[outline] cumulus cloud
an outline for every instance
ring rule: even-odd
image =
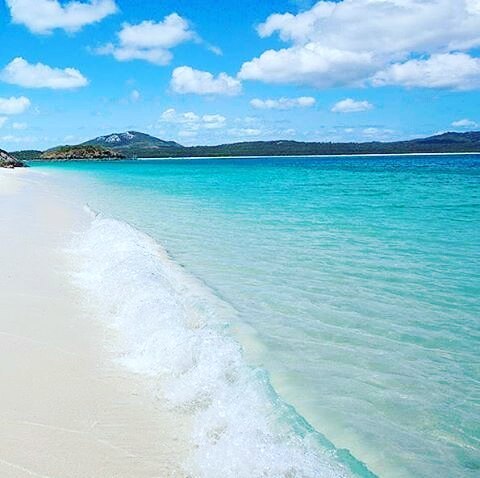
[[[63,29],[70,32],[74,32],[79,30],[84,26],[93,23],[98,22],[117,11],[117,6],[114,0],[70,1],[63,5],[57,0],[5,0],[8,6],[14,23],[25,25],[31,32],[44,34],[49,33],[55,29]]]
[[[291,83],[311,85],[320,88],[341,85],[361,80],[378,70],[379,64],[375,62],[372,52],[354,52],[332,48],[326,48],[316,43],[310,43],[303,46],[299,46],[278,50],[268,50],[259,57],[243,64],[238,76],[243,80],[258,80],[270,83]]]
[[[480,59],[472,57],[464,53],[448,53],[446,54],[436,54],[427,59],[413,59],[403,63],[397,63],[392,65],[385,70],[377,73],[373,78],[373,85],[379,86],[388,85],[399,85],[407,87],[442,88],[447,88],[461,90],[466,90],[480,87]]]
[[[9,98],[0,98],[0,114],[10,115],[21,114],[29,108],[31,104],[30,100],[26,96],[14,97],[13,96]]]
[[[256,98],[250,101],[251,106],[257,109],[274,109],[285,110],[294,108],[305,107],[310,107],[314,105],[316,101],[314,97],[309,97],[287,98],[283,97],[276,99],[268,99],[264,100]]]
[[[217,114],[210,114],[208,115],[203,115],[202,118],[203,123],[203,127],[207,129],[216,129],[225,127],[226,119],[224,116]]]
[[[452,122],[452,126],[458,128],[475,128],[479,126],[479,124],[475,121],[468,119],[463,119]]]
[[[216,77],[209,72],[205,71],[197,70],[187,66],[182,66],[174,69],[171,80],[170,85],[173,91],[182,94],[190,93],[200,95],[224,95],[233,96],[241,93],[241,85],[240,81],[224,73],[220,73]]]
[[[164,111],[161,116],[160,122],[180,125],[184,131],[191,131],[189,132],[197,131],[201,129],[216,129],[223,128],[226,124],[226,119],[223,115],[217,114],[211,114],[199,115],[193,112],[178,113],[173,107]]]
[[[257,27],[258,33],[263,38],[276,34],[283,41],[290,44],[287,48],[267,51],[242,65],[239,75],[240,79],[257,80],[272,83],[294,83],[311,85],[319,88],[340,85],[368,85],[372,76],[389,69],[392,65],[403,65],[416,60],[427,61],[436,55],[461,53],[480,46],[480,0],[344,0],[339,2],[329,1],[319,1],[310,9],[298,14],[273,14]],[[432,87],[451,87],[452,81],[443,84],[435,79],[430,83]],[[375,86],[387,84],[376,79]],[[462,88],[459,80],[453,87]]]
[[[367,101],[357,101],[350,98],[346,98],[346,99],[339,101],[332,107],[331,111],[338,113],[345,113],[360,112],[369,110],[373,108],[373,105]]]
[[[4,69],[0,71],[0,80],[12,84],[28,88],[72,89],[88,85],[88,80],[76,68],[64,68],[64,69],[52,67],[41,63],[31,64],[21,57],[17,57],[8,64]]]
[[[173,56],[170,50],[179,44],[198,39],[197,35],[191,28],[188,21],[176,13],[172,13],[159,22],[151,21],[144,21],[138,24],[133,24],[125,23],[117,34],[118,40],[117,44],[110,43],[94,50],[97,54],[112,55],[119,61],[140,60],[147,61],[154,64],[163,65],[169,64]]]
[[[208,142],[215,141],[214,138],[218,139],[224,136],[227,123],[227,118],[219,114],[207,114],[201,115],[191,111],[187,112],[179,112],[173,108],[169,108],[162,113],[157,126],[159,129],[164,130],[167,124],[169,133],[185,140],[189,143],[199,142],[199,137],[203,138]]]

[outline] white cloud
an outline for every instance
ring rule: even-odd
[[[480,125],[476,122],[472,120],[468,119],[463,119],[452,122],[452,126],[454,127],[461,128],[475,128],[479,126]]]
[[[119,61],[141,60],[160,65],[164,65],[169,64],[173,56],[170,50],[180,44],[193,40],[198,40],[198,36],[191,28],[187,20],[186,20],[176,13],[172,13],[159,22],[151,21],[144,21],[138,24],[133,24],[126,23],[122,25],[122,29],[118,33],[118,44],[110,43],[94,50],[99,54],[112,55]]]
[[[241,85],[240,81],[230,76],[225,73],[221,73],[215,77],[210,73],[206,71],[196,70],[187,66],[182,66],[174,69],[170,83],[172,90],[178,93],[185,94],[189,93],[201,95],[227,95],[232,96],[241,93]]]
[[[472,14],[480,14],[480,1],[478,0],[466,0],[467,6],[467,11]]]
[[[218,56],[222,56],[223,54],[223,52],[221,48],[215,45],[212,45],[207,43],[206,45],[207,49],[213,53]]]
[[[180,130],[178,134],[179,137],[188,138],[192,138],[197,136],[198,135],[198,131],[194,130]]]
[[[8,64],[4,69],[0,71],[0,80],[8,83],[17,85],[28,88],[72,89],[88,85],[88,80],[76,68],[67,68],[63,69],[51,67],[41,63],[31,64],[22,58],[18,56]]]
[[[7,121],[9,119],[6,117],[1,117],[0,115],[0,128],[2,128]]]
[[[230,141],[236,141],[285,138],[290,138],[297,135],[297,131],[290,126],[288,121],[280,122],[263,118],[247,117],[239,117],[228,119],[220,114],[205,114],[201,115],[191,111],[187,112],[180,112],[172,108],[163,112],[157,124],[153,127],[157,132],[162,131],[164,136],[170,135],[178,138],[184,144],[221,144]]]
[[[16,144],[21,144],[32,143],[38,140],[37,139],[37,138],[30,136],[22,136],[7,135],[3,136],[0,136],[0,141],[7,143]]]
[[[184,131],[196,131],[202,129],[216,129],[223,128],[226,124],[226,119],[223,115],[217,114],[211,114],[199,115],[193,112],[178,113],[173,107],[164,111],[161,116],[160,122],[175,124],[180,125]]]
[[[268,99],[264,100],[256,98],[250,101],[251,106],[257,109],[277,109],[284,110],[301,107],[310,107],[314,105],[316,101],[314,97],[309,97],[287,98],[284,97],[276,99]]]
[[[141,95],[139,91],[135,89],[133,90],[132,90],[130,94],[130,98],[132,102],[136,102],[140,99]]]
[[[362,101],[357,101],[350,98],[346,98],[346,99],[339,101],[332,107],[331,112],[342,113],[360,112],[369,110],[373,108],[373,105],[366,100]]]
[[[258,80],[270,83],[287,83],[306,84],[321,88],[350,83],[361,80],[373,73],[378,69],[371,52],[354,52],[343,50],[325,48],[317,43],[310,43],[303,46],[299,46],[278,50],[268,50],[259,57],[243,64],[238,76],[243,80]]]
[[[114,0],[92,0],[84,2],[76,1],[70,1],[63,5],[58,0],[6,0],[8,6],[14,23],[25,25],[31,32],[46,34],[57,28],[72,32],[78,31],[84,26],[93,23],[98,22],[117,11],[117,7]]]
[[[218,114],[215,114],[211,115],[206,115],[202,116],[202,119],[204,128],[209,129],[216,129],[224,127],[226,122],[226,118],[223,116]]]
[[[352,51],[368,51],[392,53],[431,52],[442,49],[453,50],[463,50],[480,45],[480,12],[478,0],[344,0],[340,2],[328,1],[320,1],[310,9],[297,15],[287,14],[273,14],[257,28],[261,37],[267,37],[277,32],[282,40],[300,44],[319,41],[324,47]]]
[[[227,118],[221,114],[215,113],[205,114],[201,115],[191,111],[185,112],[179,112],[173,108],[169,108],[162,113],[157,125],[155,129],[163,131],[168,130],[169,135],[180,138],[190,144],[198,143],[200,140],[206,143],[219,142],[225,137],[225,129],[227,125]]]
[[[272,15],[257,28],[260,37],[267,37],[277,33],[281,40],[290,44],[287,48],[266,51],[258,57],[243,64],[239,74],[240,79],[258,80],[271,83],[294,83],[311,85],[319,88],[340,85],[360,85],[368,83],[370,78],[380,71],[388,70],[391,65],[409,63],[420,56],[427,57],[455,52],[464,52],[480,46],[480,0],[344,0],[339,2],[329,1],[319,1],[310,9],[296,15],[289,13]],[[459,83],[450,81],[445,86],[457,88]],[[443,84],[435,79],[430,84],[433,88]],[[386,84],[376,81],[375,86]]]
[[[235,129],[230,129],[228,132],[231,136],[243,138],[246,137],[256,137],[261,136],[263,132],[262,129],[258,128],[233,128]]]
[[[29,108],[31,104],[30,100],[26,96],[17,97],[13,97],[7,98],[0,98],[0,114],[13,115],[17,114],[21,114]]]
[[[199,116],[192,112],[183,113],[179,113],[173,108],[169,108],[162,113],[161,117],[161,121],[172,123],[190,123],[199,121]]]
[[[377,73],[373,79],[373,84],[377,86],[390,85],[399,85],[407,87],[446,88],[461,90],[466,90],[480,87],[480,59],[472,57],[464,53],[452,53],[448,54],[436,54],[425,60],[421,59],[416,59],[410,60],[404,63],[399,63],[392,65],[385,70]]]
[[[362,134],[370,140],[381,140],[388,139],[394,132],[393,130],[384,128],[372,127],[367,127],[362,130]]]
[[[28,125],[27,123],[23,122],[15,122],[12,124],[12,128],[15,130],[23,130],[27,129]]]

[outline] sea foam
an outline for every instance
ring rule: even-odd
[[[80,261],[76,281],[85,289],[101,319],[118,331],[118,358],[128,369],[147,376],[157,396],[173,408],[192,417],[192,434],[193,448],[184,470],[192,476],[210,478],[303,477],[345,477],[351,475],[338,461],[333,447],[325,446],[318,434],[275,393],[264,370],[247,366],[240,346],[229,333],[228,326],[235,313],[231,307],[169,257],[166,251],[153,239],[123,222],[95,215],[88,229],[75,241],[74,250]]]

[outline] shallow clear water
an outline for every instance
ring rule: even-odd
[[[284,158],[151,161],[115,163],[67,163],[36,166],[91,208],[113,218],[125,221],[156,239],[166,249],[175,262],[210,288],[233,312],[224,316],[231,325],[227,332],[241,342],[247,362],[264,368],[275,392],[339,450],[346,449],[355,459],[345,458],[359,475],[369,474],[354,462],[364,462],[373,473],[387,477],[472,477],[480,474],[480,156],[459,156],[316,158]]]

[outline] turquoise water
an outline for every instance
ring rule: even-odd
[[[295,420],[304,419],[339,451],[334,457],[359,475],[375,474],[384,477],[474,477],[480,474],[480,156],[460,156],[164,160],[116,163],[67,163],[36,166],[50,175],[57,185],[104,215],[126,222],[153,237],[182,269],[205,285],[230,310],[217,313],[229,326],[226,333],[242,343],[245,362],[264,370],[274,393],[296,410]],[[126,231],[117,229],[108,239],[112,244]],[[250,476],[298,476],[278,473],[261,475]]]

